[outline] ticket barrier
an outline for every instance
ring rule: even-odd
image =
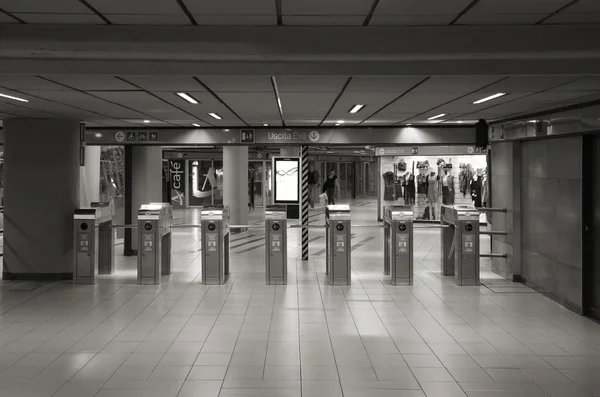
[[[171,238],[172,210],[170,204],[162,203],[154,203],[150,204],[142,205],[138,213],[138,274],[137,276],[138,284],[145,285],[158,285],[162,274],[169,274],[170,270],[171,252]]]
[[[202,283],[208,285],[220,285],[225,283],[226,277],[229,273],[230,237],[230,210],[228,206],[215,206],[211,207],[204,207],[201,211],[201,229],[202,251]]]
[[[279,205],[265,208],[265,222],[266,252],[265,259],[266,285],[287,285],[287,208]]]
[[[474,206],[456,205],[454,206],[442,206],[441,215],[441,223],[449,227],[442,228],[442,272],[445,276],[454,274],[456,284],[460,286],[478,286],[480,283],[480,243],[479,212]]]
[[[413,228],[414,214],[412,206],[389,206],[384,208],[384,274],[389,275],[391,272],[391,285],[413,285]]]
[[[98,274],[112,274],[114,267],[114,246],[111,227],[113,222],[114,212],[114,205],[110,203],[93,202],[89,208],[79,208],[74,211],[74,239],[75,253],[73,282],[79,284],[96,284]]]
[[[351,285],[351,213],[349,205],[330,205],[325,207],[326,231],[326,270],[328,278],[329,285]]]

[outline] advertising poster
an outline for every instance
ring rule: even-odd
[[[274,202],[276,204],[299,204],[300,198],[300,158],[292,158],[274,157],[273,162],[275,195]]]
[[[169,160],[169,173],[171,188],[171,204],[174,209],[185,208],[185,160]]]

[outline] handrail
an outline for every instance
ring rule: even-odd
[[[478,207],[477,210],[481,212],[501,212],[506,213],[508,209],[504,208],[490,208]]]
[[[507,258],[507,254],[488,253],[487,253],[483,254],[480,254],[480,258],[502,258],[506,259]]]
[[[129,225],[126,224],[122,225],[111,225],[108,227],[112,228],[116,228],[133,229],[137,229],[138,227],[138,225],[132,225],[134,224]]]
[[[507,232],[505,231],[480,231],[480,234],[483,235],[502,235],[506,236],[507,234]]]

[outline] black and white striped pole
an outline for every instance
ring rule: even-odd
[[[302,146],[301,150],[302,188],[301,211],[301,216],[302,226],[308,226],[309,222],[309,197],[308,174],[309,165],[308,164],[308,146]],[[309,231],[308,227],[302,227],[302,260],[309,260]]]

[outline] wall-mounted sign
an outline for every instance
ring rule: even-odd
[[[169,172],[171,187],[171,205],[175,208],[185,208],[185,160],[169,160]]]
[[[149,141],[154,142],[158,142],[159,140],[159,132],[150,132],[149,135]]]
[[[255,131],[252,129],[241,129],[240,132],[240,143],[250,144],[255,143]]]
[[[453,145],[451,146],[423,146],[417,147],[413,146],[399,147],[384,147],[376,148],[375,153],[376,156],[411,156],[452,155],[478,155],[487,153],[487,149],[476,148],[475,146],[457,145]]]
[[[274,204],[299,204],[300,198],[300,157],[273,157],[272,164],[274,183]]]

